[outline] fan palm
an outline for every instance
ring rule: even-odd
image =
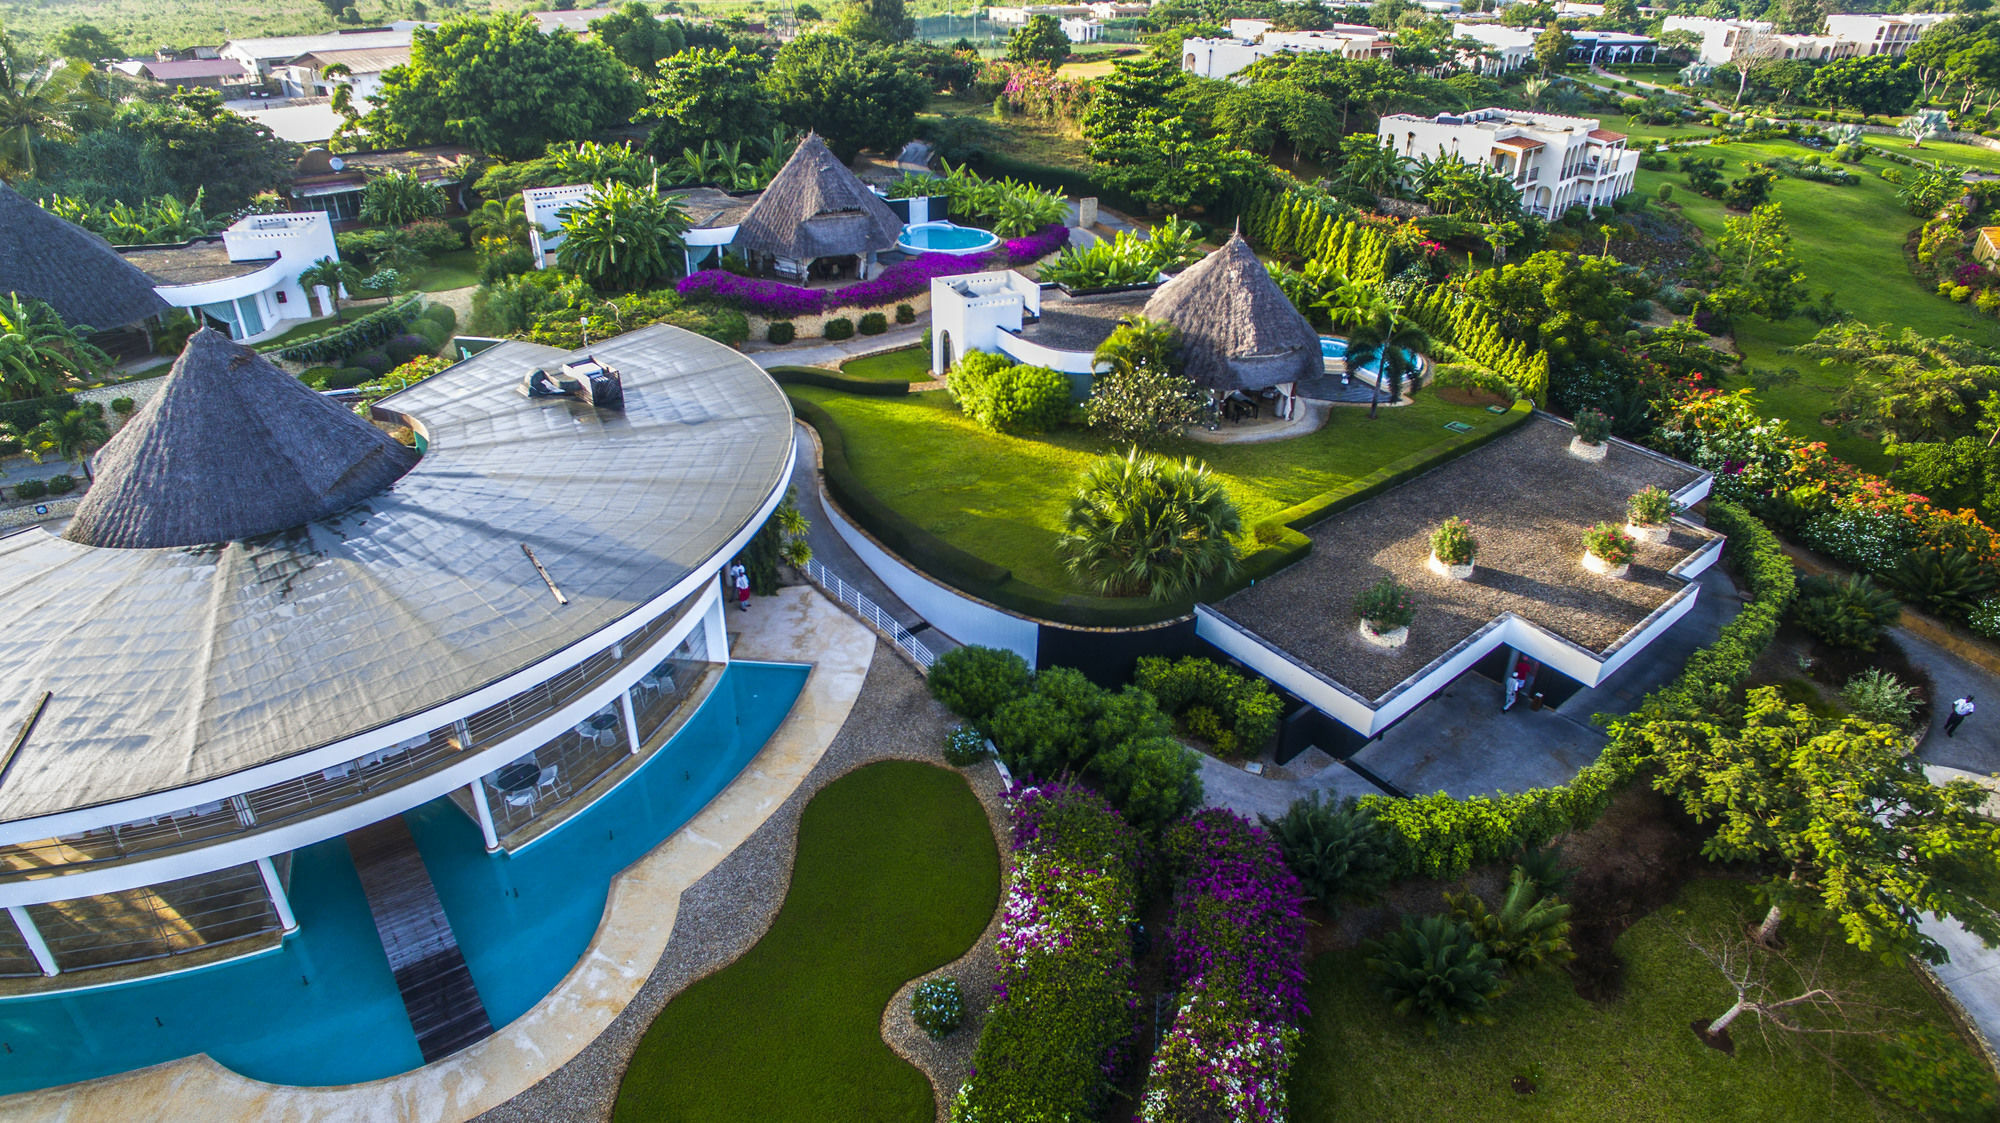
[[[671,277],[677,272],[689,222],[688,215],[654,187],[637,187],[615,182],[600,185],[594,199],[562,211],[564,239],[558,253],[559,265],[598,287],[628,290]]]
[[[504,198],[487,200],[468,218],[480,252],[489,255],[502,252],[514,246],[528,244],[530,227],[525,210],[524,197],[517,193]]]
[[[67,379],[84,377],[110,366],[105,353],[82,339],[91,330],[87,325],[67,326],[49,306],[12,292],[0,297],[0,398],[16,401],[45,396],[59,391]]]
[[[1234,573],[1237,552],[1229,536],[1241,533],[1241,519],[1224,486],[1205,465],[1191,458],[1177,462],[1133,449],[1125,455],[1102,456],[1086,469],[1082,485],[1071,498],[1058,548],[1071,574],[1101,594],[1112,596],[1144,595],[1158,601],[1191,595],[1207,578]]]
[[[72,139],[78,119],[88,114],[96,97],[88,64],[69,60],[49,59],[29,54],[0,33],[0,169],[9,169],[26,178],[35,175],[33,143],[37,136],[60,140]]]
[[[1369,418],[1376,416],[1385,382],[1390,400],[1402,397],[1404,378],[1416,369],[1411,360],[1411,353],[1427,345],[1428,339],[1420,327],[1391,307],[1350,334],[1346,361],[1351,372],[1378,363],[1371,402]]]
[[[107,441],[110,435],[107,425],[94,414],[81,409],[71,409],[58,416],[50,417],[29,434],[30,441],[46,448],[53,448],[62,458],[83,467],[87,479],[94,480],[89,460],[90,455]]]
[[[315,288],[325,287],[337,320],[341,318],[339,301],[343,287],[359,287],[361,280],[360,271],[350,263],[330,257],[323,257],[300,272],[298,279],[301,286],[309,293]]]
[[[1467,924],[1440,914],[1417,919],[1406,917],[1400,930],[1383,941],[1369,944],[1367,964],[1378,976],[1378,984],[1399,1014],[1424,1016],[1430,1020],[1429,1032],[1453,1023],[1464,1024],[1486,1020],[1486,1008],[1504,991],[1503,961],[1489,951]]]
[[[1445,895],[1454,917],[1469,926],[1475,937],[1510,967],[1525,974],[1575,957],[1569,943],[1571,906],[1546,893],[1524,869],[1516,868],[1498,908],[1491,908],[1475,893]]]

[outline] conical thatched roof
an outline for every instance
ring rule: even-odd
[[[12,292],[47,302],[67,323],[101,330],[126,326],[168,309],[147,276],[115,252],[103,238],[59,218],[0,182],[0,293]]]
[[[1256,390],[1320,376],[1324,368],[1318,333],[1285,296],[1239,232],[1222,247],[1164,284],[1145,304],[1143,315],[1175,324],[1181,335],[1186,374],[1199,386],[1213,391]]]
[[[165,548],[239,540],[293,528],[340,511],[384,489],[416,463],[417,453],[211,328],[193,335],[159,390],[105,447],[96,462],[96,479],[63,537],[102,547]]]
[[[748,254],[769,254],[795,261],[884,251],[894,247],[903,224],[886,202],[867,188],[813,133],[807,135],[742,221],[734,243]]]

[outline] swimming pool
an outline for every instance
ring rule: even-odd
[[[294,854],[290,896],[301,926],[280,949],[243,960],[152,980],[65,994],[0,1001],[0,1095],[109,1075],[202,1052],[246,1077],[284,1085],[334,1085],[379,1079],[417,1068],[423,1061],[343,839],[335,838],[303,848]],[[781,723],[804,686],[808,667],[740,662],[729,664],[715,688],[672,740],[613,792],[521,853],[488,855],[476,825],[445,798],[422,805],[405,815],[495,1028],[517,1019],[548,994],[582,956],[602,917],[611,878],[692,818],[743,769]]]
[[[1346,359],[1348,342],[1344,337],[1321,337],[1321,348],[1324,359]],[[1422,369],[1421,355],[1406,348],[1403,352],[1406,372],[1415,372]],[[1372,377],[1380,373],[1380,358],[1375,362],[1355,369],[1357,373],[1366,373]]]
[[[947,222],[929,222],[907,226],[898,238],[898,246],[909,253],[933,252],[960,255],[968,255],[983,252],[999,244],[999,239],[992,233],[974,228],[961,227]]]

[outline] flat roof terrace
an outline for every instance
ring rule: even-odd
[[[1614,441],[1604,462],[1585,462],[1566,453],[1572,429],[1540,413],[1519,428],[1460,458],[1324,520],[1307,531],[1315,546],[1305,559],[1211,607],[1217,615],[1364,699],[1380,699],[1509,612],[1601,657],[1688,586],[1689,578],[1673,572],[1719,537],[1691,523],[1676,522],[1664,544],[1640,544],[1628,577],[1619,581],[1590,574],[1581,567],[1583,532],[1603,520],[1623,524],[1627,497],[1651,485],[1679,493],[1706,479],[1705,473],[1669,458]],[[1352,605],[1360,591],[1391,575],[1411,589],[1417,613],[1404,647],[1391,651],[1372,646],[1358,635]],[[1468,581],[1454,581],[1428,571],[1430,532],[1453,514],[1469,519],[1478,542],[1477,569]]]

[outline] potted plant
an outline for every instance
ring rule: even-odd
[[[1394,649],[1403,646],[1408,636],[1408,626],[1415,617],[1410,591],[1392,577],[1385,577],[1361,593],[1356,599],[1355,610],[1360,620],[1359,631],[1364,640],[1377,647]]]
[[[1590,572],[1612,578],[1623,578],[1629,570],[1630,563],[1636,552],[1636,541],[1621,528],[1609,522],[1601,522],[1585,533],[1584,540],[1586,551],[1582,560],[1584,568]]]
[[[1589,461],[1602,461],[1607,455],[1612,419],[1602,412],[1594,409],[1585,409],[1578,412],[1573,420],[1574,436],[1568,447],[1570,455]]]
[[[1653,544],[1665,543],[1669,535],[1671,517],[1679,511],[1679,506],[1665,489],[1657,486],[1650,486],[1628,498],[1626,532],[1636,540]]]
[[[1431,571],[1452,580],[1466,580],[1473,574],[1477,543],[1468,520],[1453,515],[1435,528],[1430,539],[1431,555],[1427,564]]]

